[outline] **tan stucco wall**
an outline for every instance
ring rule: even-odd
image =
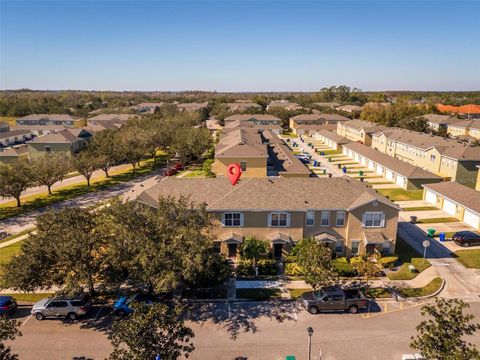
[[[478,169],[477,174],[477,178],[476,185],[475,189],[478,191],[480,191],[480,169]]]
[[[30,159],[32,159],[43,156],[46,154],[45,147],[48,146],[51,148],[51,152],[60,153],[58,152],[63,152],[67,155],[70,156],[72,152],[71,153],[71,149],[70,144],[28,144],[28,150]]]
[[[247,171],[242,172],[242,178],[259,178],[267,176],[267,157],[257,158],[227,158],[221,157],[223,158],[216,158],[212,167],[212,171],[218,176],[227,176],[227,169],[230,164],[236,163],[240,164],[241,161],[246,161],[247,165]]]

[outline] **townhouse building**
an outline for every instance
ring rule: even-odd
[[[274,130],[279,134],[281,130],[282,121],[278,117],[268,114],[236,114],[225,118],[224,121],[225,127],[235,127],[242,126],[249,123],[256,126],[260,129],[269,129]]]
[[[276,259],[288,254],[294,244],[305,237],[313,237],[320,243],[325,243],[339,256],[354,256],[366,254],[393,254],[395,250],[399,207],[361,182],[345,177],[340,178],[253,178],[243,179],[233,187],[228,180],[223,178],[167,178],[142,193],[136,200],[145,205],[155,207],[160,197],[171,196],[175,198],[186,197],[194,204],[206,204],[206,208],[212,217],[212,227],[211,232],[218,251],[232,259],[238,256],[240,247],[245,238],[251,236],[268,241]]]
[[[328,124],[336,124],[340,121],[349,121],[349,119],[340,115],[336,114],[302,114],[293,117],[289,119],[289,126],[295,134],[299,135],[308,134],[312,127],[313,126]]]
[[[91,133],[83,129],[73,129],[69,128],[58,132],[49,133],[49,134],[37,137],[27,143],[28,147],[29,157],[31,159],[45,155],[45,154],[54,152],[59,153],[64,153],[69,156],[78,152],[86,146],[92,135]]]
[[[287,100],[273,100],[267,105],[266,110],[271,110],[277,108],[281,108],[287,110],[293,111],[296,110],[300,110],[304,108],[297,103],[290,102]]]
[[[29,140],[33,138],[33,135],[31,131],[25,130],[12,130],[8,131],[0,132],[0,147],[7,147],[12,145],[24,143]]]
[[[480,139],[480,119],[474,119],[470,120],[465,120],[448,125],[447,131],[451,136],[456,137],[471,137],[476,139]]]
[[[327,130],[319,130],[314,133],[314,138],[322,142],[327,145],[331,148],[338,151],[338,150],[342,150],[342,146],[351,142],[351,140],[349,140],[339,135],[335,132]]]
[[[449,125],[451,125],[462,121],[462,119],[460,119],[454,116],[449,115],[431,114],[426,114],[424,115],[419,116],[416,118],[422,118],[426,120],[428,124],[431,129],[437,131],[441,129],[442,128],[447,129]]]
[[[240,100],[235,101],[237,102],[230,103],[226,103],[224,104],[229,111],[239,111],[258,110],[262,110],[262,106],[256,103],[246,100],[248,101]]]
[[[14,163],[20,159],[24,159],[27,160],[28,158],[28,146],[25,144],[2,148],[4,149],[0,148],[0,163],[6,164],[10,164]]]
[[[86,125],[86,120],[82,118],[78,117],[74,117],[70,115],[66,114],[32,114],[27,116],[19,118],[15,121],[17,125],[60,125],[66,127],[80,127]]]
[[[387,127],[371,122],[363,120],[349,120],[351,121],[337,122],[337,134],[352,141],[361,143],[368,146],[372,145],[372,140],[373,134],[379,131],[388,129]]]
[[[476,166],[480,164],[480,147],[476,147],[453,140],[418,132],[402,129],[392,128],[387,130],[376,133],[372,138],[372,148],[393,157],[417,166],[449,180],[474,188],[476,182],[477,170]]]

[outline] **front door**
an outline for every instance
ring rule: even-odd
[[[274,244],[273,253],[274,251],[274,258],[276,259],[280,259],[282,258],[283,250],[283,245],[281,244]]]
[[[375,244],[367,244],[366,247],[366,254],[369,255],[373,255],[375,250]]]
[[[237,256],[237,244],[228,244],[228,257],[232,259],[235,259]]]

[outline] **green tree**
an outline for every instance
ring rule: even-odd
[[[414,131],[427,133],[430,130],[429,125],[427,120],[421,117],[408,117],[399,122],[399,126],[406,129]]]
[[[33,175],[30,164],[25,160],[20,160],[12,164],[0,164],[0,196],[5,197],[12,197],[16,199],[17,203],[17,207],[21,207],[21,201],[20,199],[22,192],[26,190],[29,186],[33,185]]]
[[[435,304],[428,304],[422,307],[421,312],[422,316],[428,316],[430,319],[421,321],[417,328],[417,335],[411,339],[410,347],[422,353],[422,355],[429,359],[444,360],[476,360],[480,359],[480,352],[474,345],[466,341],[464,337],[476,335],[474,334],[480,330],[480,323],[472,323],[474,316],[470,314],[464,314],[464,310],[468,308],[468,304],[459,299],[453,299],[435,298]]]
[[[21,332],[18,329],[20,324],[17,320],[12,320],[5,316],[0,316],[0,359],[5,360],[17,360],[18,356],[11,351],[10,347],[4,343],[8,340],[14,340],[18,336],[22,336]]]
[[[51,187],[57,182],[62,181],[71,169],[70,159],[64,154],[60,153],[54,153],[48,154],[34,159],[31,163],[32,171],[34,175],[35,183],[40,186],[42,185],[46,186],[48,190],[48,194],[52,194]]]
[[[176,133],[172,145],[172,149],[179,157],[181,162],[186,163],[197,160],[199,158],[211,147],[213,139],[208,129],[204,128],[181,128]]]
[[[190,353],[194,351],[194,346],[191,340],[194,336],[194,332],[190,328],[186,326],[179,310],[160,303],[150,305],[134,303],[132,315],[127,320],[122,319],[116,320],[112,327],[112,331],[108,336],[113,346],[113,351],[109,358],[113,360],[150,360],[155,359],[158,354],[162,360],[175,360],[182,356],[188,358]]]
[[[353,266],[357,272],[359,276],[364,277],[366,282],[366,289],[367,295],[369,292],[369,280],[378,275],[379,271],[379,269],[376,264],[371,261],[371,259],[367,259],[359,258],[353,264]]]
[[[90,186],[90,181],[92,176],[94,172],[100,168],[97,155],[95,153],[92,148],[87,147],[87,148],[72,157],[72,165],[74,169],[84,176],[87,182],[87,186]]]
[[[331,251],[326,244],[319,242],[313,238],[306,238],[299,241],[295,247],[294,253],[296,254],[298,264],[302,269],[302,276],[305,282],[312,286],[314,290],[323,287],[333,285],[337,280],[337,275],[333,264]]]
[[[115,165],[119,162],[120,158],[120,151],[118,143],[118,130],[112,129],[106,129],[95,134],[90,142],[89,146],[96,157],[96,163],[98,164],[99,168],[103,170],[107,179],[109,176],[108,171]]]
[[[96,214],[89,209],[84,209],[72,207],[46,213],[37,218],[37,232],[29,236],[22,244],[20,254],[16,256],[5,266],[3,287],[24,291],[33,291],[39,288],[49,289],[53,286],[62,286],[66,292],[74,292],[87,287],[90,294],[93,295],[95,281],[100,281],[102,272],[106,266],[104,262],[105,257],[104,253],[110,240],[114,242],[107,231],[100,231],[97,223]]]
[[[266,241],[260,240],[254,237],[247,237],[244,241],[241,246],[242,256],[246,259],[254,260],[253,261],[255,267],[257,261],[260,257],[260,256],[268,251],[268,244]]]
[[[148,143],[145,134],[145,132],[138,127],[129,125],[129,126],[123,128],[119,133],[119,145],[121,157],[126,161],[132,165],[134,173],[136,170],[136,168],[140,161],[145,155],[147,152],[147,147]]]

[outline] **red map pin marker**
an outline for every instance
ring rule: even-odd
[[[233,163],[228,166],[227,171],[228,176],[233,186],[234,185],[239,181],[242,171],[240,165],[237,163]]]

